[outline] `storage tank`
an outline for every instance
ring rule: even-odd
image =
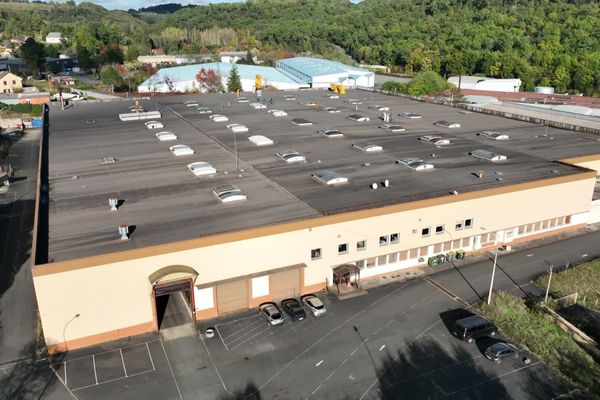
[[[549,94],[553,94],[554,92],[554,88],[552,87],[542,86],[538,86],[534,88],[535,93]]]

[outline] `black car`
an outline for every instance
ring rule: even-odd
[[[298,321],[302,320],[306,318],[306,314],[304,309],[299,301],[295,299],[292,298],[281,301],[281,305],[284,310],[288,313],[293,320],[298,320]]]
[[[479,315],[475,315],[461,319],[455,322],[452,330],[452,334],[460,339],[470,343],[477,339],[487,336],[494,336],[498,330],[497,326],[492,322]]]

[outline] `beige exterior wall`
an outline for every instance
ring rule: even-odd
[[[13,93],[17,89],[22,89],[22,79],[16,75],[11,73],[8,73],[0,79],[0,93]]]
[[[436,235],[435,227],[443,224],[455,240],[563,216],[577,216],[570,224],[585,222],[595,179],[589,173],[581,174],[577,180],[461,201],[457,201],[457,196],[449,196],[442,204],[381,215],[377,215],[322,225],[320,218],[299,223],[299,229],[272,228],[272,233],[240,240],[206,245],[190,249],[126,260],[110,262],[92,267],[77,266],[75,270],[51,264],[35,267],[33,273],[42,324],[48,345],[90,337],[138,325],[151,329],[154,318],[152,287],[148,277],[161,268],[172,265],[186,265],[197,271],[196,286],[303,263],[307,265],[303,272],[303,287],[322,284],[328,279],[331,283],[332,267],[348,262],[398,251],[431,245],[449,240],[449,234]],[[379,236],[400,233],[400,243],[379,247]],[[454,231],[455,222],[473,218],[473,228]],[[322,248],[322,259],[314,261],[310,259],[310,249]],[[360,240],[367,240],[367,250],[357,252],[355,243]],[[342,243],[349,243],[349,252],[338,256],[338,245]],[[423,227],[430,227],[430,237],[420,237]],[[210,291],[205,291],[206,297],[210,298]],[[81,315],[72,321],[75,314]]]

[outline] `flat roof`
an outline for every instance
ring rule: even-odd
[[[310,77],[320,76],[325,75],[347,73],[351,72],[370,73],[367,69],[346,65],[339,62],[329,60],[306,57],[293,57],[295,58],[281,59],[277,62],[287,66],[288,66]]]
[[[273,99],[273,106],[257,111],[247,103],[238,103],[233,94],[168,96],[141,101],[146,110],[161,109],[164,129],[148,130],[142,121],[120,122],[117,114],[128,112],[134,101],[81,104],[66,110],[50,108],[49,166],[50,194],[49,261],[59,261],[173,242],[243,229],[448,195],[452,190],[461,193],[582,172],[580,168],[552,161],[566,158],[600,153],[600,142],[591,140],[589,135],[559,130],[479,113],[463,114],[453,108],[363,91],[352,91],[338,99],[328,99],[325,91],[296,91],[296,101],[286,101],[281,97],[291,92],[268,92],[264,97]],[[222,204],[211,191],[224,184],[236,185],[248,196],[248,200]],[[381,112],[367,108],[373,104],[389,106],[395,123],[405,126],[407,132],[393,133],[379,128]],[[350,180],[346,184],[327,186],[312,178],[311,174],[320,170],[333,170]],[[229,122],[217,123],[182,103],[192,99],[229,118]],[[185,166],[196,161],[208,162],[219,171],[213,177],[196,177]],[[395,163],[399,158],[416,157],[434,165],[434,170],[416,171]],[[494,163],[468,155],[474,149],[486,149],[508,156],[508,160]],[[440,148],[417,140],[421,135],[434,134],[451,138],[451,145]],[[287,164],[275,154],[294,149],[306,157],[307,162]],[[362,100],[357,113],[371,117],[369,122],[350,121],[346,116],[356,113],[355,107],[344,102],[345,97]],[[510,134],[510,141],[495,141],[476,136],[481,130],[493,130]],[[185,144],[196,150],[193,156],[175,157],[168,149],[174,144]],[[383,147],[382,151],[370,153],[352,148],[353,142],[366,141]],[[247,139],[259,133],[275,141],[272,146],[256,146]],[[333,114],[299,104],[310,101],[337,108],[342,112]],[[340,138],[328,138],[316,131],[329,127],[339,128],[345,134]],[[122,223],[133,227],[130,241],[119,241],[118,227]],[[175,132],[178,141],[160,142],[154,135],[161,130]],[[461,128],[449,129],[432,125],[440,119],[461,123]],[[225,126],[232,123],[246,124],[250,132],[235,134]],[[396,116],[400,110],[422,114],[422,119],[409,119]],[[118,211],[110,211],[108,200],[114,196],[123,202]],[[292,118],[303,118],[313,122],[313,126],[297,126],[290,123]],[[269,108],[283,109],[289,114],[285,117],[275,117],[267,113]],[[371,190],[370,184],[390,180],[390,188]],[[112,164],[102,164],[101,158],[112,156],[118,160]],[[475,177],[477,171],[484,171],[483,178]],[[236,147],[238,151],[238,169],[236,173]]]

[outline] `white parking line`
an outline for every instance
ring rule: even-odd
[[[121,349],[119,349],[121,359],[125,375],[126,378],[128,376],[127,373],[126,367],[124,361],[123,354]]]
[[[152,358],[148,343],[149,342],[146,342],[146,346],[148,353],[150,361],[152,366],[152,370],[155,370],[155,366],[153,362],[153,358]]]
[[[95,359],[95,355],[92,355],[93,367],[95,379],[95,384],[98,385],[98,381],[96,367]]]
[[[229,349],[227,350],[233,350],[238,347],[254,338],[255,337],[259,335],[266,330],[267,330],[270,328],[268,327],[264,329],[260,331],[259,331],[245,340],[237,344]]]
[[[183,400],[182,396],[181,391],[178,384],[174,374],[173,371],[172,367],[162,341],[160,341],[161,345],[162,348],[166,359],[174,382],[179,395],[180,400]]]

